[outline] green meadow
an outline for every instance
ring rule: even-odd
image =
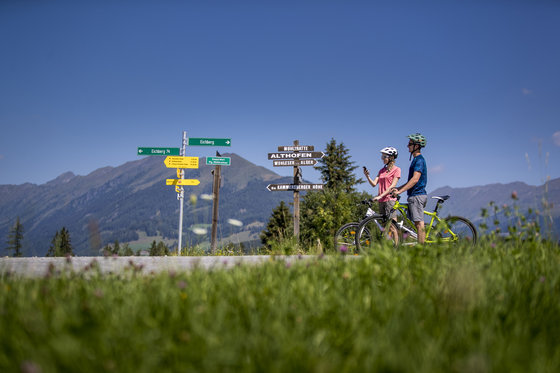
[[[279,258],[262,265],[242,265],[232,268],[197,269],[179,273],[140,274],[137,268],[131,267],[121,274],[102,275],[93,267],[80,273],[47,274],[44,278],[23,278],[6,274],[0,281],[0,371],[5,372],[292,372],[558,372],[560,368],[560,254],[558,244],[541,241],[486,241],[473,248],[456,246],[438,246],[395,248],[382,247],[364,256],[328,255],[289,263]]]

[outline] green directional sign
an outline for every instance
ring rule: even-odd
[[[230,166],[231,164],[231,158],[227,157],[206,157],[206,165],[213,165]]]
[[[180,154],[180,149],[178,148],[172,148],[152,147],[138,147],[138,150],[137,155],[144,155],[171,156],[179,156]]]
[[[188,138],[188,145],[191,146],[231,146],[231,139],[227,138]]]

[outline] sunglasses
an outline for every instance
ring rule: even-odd
[[[408,143],[408,146],[413,146],[416,144],[414,143]]]

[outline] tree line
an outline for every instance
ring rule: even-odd
[[[64,227],[59,231],[57,231],[52,239],[48,250],[45,257],[59,257],[74,256],[74,249],[71,242],[70,232]],[[6,250],[12,252],[12,257],[22,257],[22,244],[24,237],[24,229],[18,216],[14,225],[9,231]],[[106,256],[116,255],[119,256],[138,256],[146,254],[141,250],[133,251],[127,242],[121,245],[117,239],[113,244],[108,244],[102,248],[101,253]],[[162,256],[170,254],[170,249],[161,241],[158,243],[154,240],[146,253],[151,256]]]

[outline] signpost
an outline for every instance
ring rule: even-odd
[[[299,145],[297,146],[278,146],[278,151],[282,152],[286,152],[293,151],[291,152],[298,151],[314,151],[314,146],[310,145]]]
[[[314,158],[322,158],[325,154],[322,152],[295,152],[291,153],[268,153],[268,160],[285,159],[291,159]]]
[[[164,163],[167,168],[188,168],[197,169],[199,166],[199,158],[197,157],[174,156],[169,156],[165,158]]]
[[[319,190],[323,190],[324,184],[270,184],[266,187],[270,191],[304,191]]]
[[[188,141],[188,145],[191,146],[231,146],[231,139],[227,138],[189,138]]]
[[[200,180],[194,179],[166,179],[166,185],[188,185],[193,186],[198,185],[200,184]]]
[[[137,150],[137,155],[146,155],[169,156],[179,156],[180,152],[180,148],[173,148],[151,147],[138,147]]]
[[[137,155],[149,155],[166,156],[164,163],[167,168],[177,168],[177,179],[166,179],[166,185],[174,186],[177,193],[177,198],[180,204],[179,215],[178,255],[181,255],[182,244],[183,218],[184,190],[183,186],[194,186],[200,184],[200,180],[194,179],[185,179],[185,169],[195,169],[199,168],[199,157],[186,157],[186,146],[231,146],[231,138],[187,138],[187,132],[183,131],[181,148],[156,147],[137,147]],[[220,166],[230,166],[231,162],[231,158],[227,157],[221,157],[218,152],[216,157],[206,157],[206,164],[215,166],[214,174],[213,195],[214,193],[213,202],[214,200],[212,223],[212,252],[215,253],[217,244],[217,233],[218,205],[220,182],[221,178],[220,173]]]
[[[317,164],[319,162],[315,159],[307,159],[295,160],[291,159],[293,160],[274,160],[273,163],[274,168],[275,167],[288,166],[313,166]]]
[[[226,166],[230,166],[231,162],[231,158],[227,157],[206,157],[206,165],[215,165]]]
[[[293,191],[294,199],[294,217],[293,215],[294,234],[297,238],[299,235],[299,220],[300,216],[299,199],[299,192],[304,191],[323,190],[324,184],[302,184],[302,174],[300,166],[312,166],[318,163],[317,158],[321,158],[326,155],[322,152],[315,152],[313,145],[299,145],[299,140],[294,140],[293,146],[278,146],[278,151],[283,153],[268,153],[268,159],[273,161],[273,166],[277,167],[288,166],[294,166],[294,172],[293,174],[294,178],[293,184],[269,184],[266,188],[270,191]]]

